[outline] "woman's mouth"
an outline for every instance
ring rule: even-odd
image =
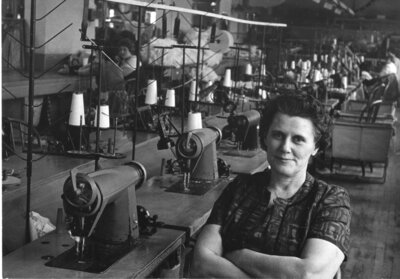
[[[294,160],[290,158],[278,157],[274,157],[278,160],[284,162],[288,162]]]

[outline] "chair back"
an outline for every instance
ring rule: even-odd
[[[18,119],[3,117],[2,130],[3,134],[2,136],[3,142],[2,146],[3,146],[4,157],[7,157],[13,154],[21,155],[27,151],[28,135],[28,124],[24,121]],[[38,150],[36,149],[42,150],[42,145],[39,134],[33,126],[32,133],[32,139],[33,149]]]
[[[361,123],[345,121],[335,121],[333,126],[332,137],[332,157],[337,158],[352,160],[372,162],[387,162],[391,137],[392,137],[393,129],[391,124],[383,123]]]

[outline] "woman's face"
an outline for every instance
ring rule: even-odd
[[[267,159],[271,167],[271,171],[276,174],[288,177],[294,177],[298,174],[306,172],[309,159],[311,155],[315,155],[318,149],[316,148],[313,123],[307,118],[285,115],[287,114],[277,113],[272,122],[266,137],[265,141],[267,148]]]
[[[126,46],[123,46],[119,47],[119,56],[123,59],[129,58],[132,55],[129,50]]]

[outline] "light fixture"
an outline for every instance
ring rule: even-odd
[[[145,15],[145,22],[148,24],[155,24],[157,20],[157,18],[156,11],[150,10],[146,10]]]
[[[343,2],[340,0],[325,0],[322,7],[328,10],[333,10],[334,13],[339,15],[345,12],[349,13],[349,14],[354,16],[355,15],[354,11],[350,8]],[[312,0],[317,3],[321,3],[321,0]]]

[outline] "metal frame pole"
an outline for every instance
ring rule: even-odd
[[[29,85],[28,108],[28,131],[27,170],[26,174],[27,178],[26,210],[25,239],[27,244],[30,240],[30,206],[31,188],[32,166],[32,141],[33,121],[33,117],[34,109],[33,111],[34,93],[34,85],[35,77],[34,79],[35,58],[34,60],[35,52],[35,48],[36,18],[36,0],[31,0],[30,36],[29,67]]]
[[[136,83],[135,102],[133,115],[134,119],[134,126],[132,130],[132,160],[135,160],[135,153],[136,138],[138,119],[138,104],[139,100],[140,84],[140,59],[141,39],[142,17],[142,8],[140,5],[138,8],[138,25],[137,29],[138,31],[137,38],[136,61]]]

